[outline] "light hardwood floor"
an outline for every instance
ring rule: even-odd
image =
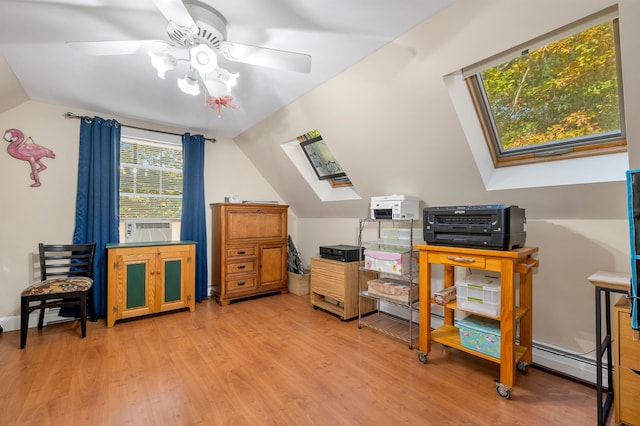
[[[185,311],[121,322],[107,330],[104,320],[88,323],[87,338],[81,340],[78,322],[48,326],[41,332],[30,328],[26,349],[19,350],[19,331],[0,334],[0,425],[392,425],[587,425],[596,423],[596,389],[531,366],[527,375],[519,373],[509,401],[497,396],[493,381],[499,373],[498,365],[436,344],[425,365],[418,362],[416,350],[409,350],[406,344],[368,329],[358,330],[357,321],[342,322],[335,316],[312,308],[307,297],[288,294],[246,300],[222,307],[210,299],[196,305],[195,313]]]

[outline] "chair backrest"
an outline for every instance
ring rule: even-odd
[[[93,278],[93,262],[96,242],[82,244],[50,245],[39,243],[39,250],[41,277],[43,281],[50,278],[61,277],[86,277]]]

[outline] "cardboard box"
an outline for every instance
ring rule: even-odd
[[[303,270],[303,274],[299,274],[291,272],[288,273],[288,288],[290,292],[299,296],[309,294],[310,290],[310,281],[309,283],[310,271],[307,269]]]
[[[500,325],[499,321],[474,315],[471,315],[457,322],[459,330],[461,342],[462,346],[485,354],[496,358],[500,358]]]

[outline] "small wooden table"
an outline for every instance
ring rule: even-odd
[[[609,272],[598,271],[587,278],[595,287],[596,329],[596,372],[597,394],[597,424],[601,426],[605,424],[614,398],[613,359],[612,350],[611,307],[610,292],[628,294],[630,288],[631,278],[628,273]],[[602,374],[602,358],[606,351],[607,357],[607,395],[603,403],[601,397],[603,391]],[[602,338],[602,295],[603,291],[605,296],[605,320],[606,336]]]
[[[415,248],[419,251],[420,287],[419,361],[426,363],[432,340],[454,348],[500,364],[500,378],[496,386],[497,393],[504,398],[509,398],[511,389],[515,382],[515,367],[525,371],[532,358],[532,271],[540,263],[533,257],[538,251],[538,247],[527,247],[506,251],[430,245],[416,245]],[[444,268],[444,288],[454,286],[455,267],[470,268],[501,273],[500,335],[500,358],[495,358],[461,345],[458,327],[454,327],[454,313],[458,307],[456,301],[444,304],[444,325],[432,332],[431,327],[431,264],[442,264]],[[520,275],[519,300],[516,300],[516,273]],[[520,344],[516,346],[516,325],[519,320],[520,327]]]

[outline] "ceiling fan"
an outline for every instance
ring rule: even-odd
[[[167,32],[170,42],[162,40],[131,40],[123,41],[67,42],[70,46],[91,55],[120,55],[147,52],[159,77],[164,79],[165,72],[175,68],[178,61],[187,61],[190,66],[186,75],[178,80],[178,85],[182,91],[195,96],[200,93],[199,78],[203,82],[210,97],[217,99],[221,99],[229,94],[238,77],[238,73],[233,74],[218,64],[219,56],[231,61],[302,73],[309,73],[311,66],[311,56],[306,54],[248,45],[226,41],[226,19],[216,10],[207,4],[194,0],[183,3],[182,0],[151,0],[168,21]],[[217,107],[219,113],[221,105],[218,101]]]

